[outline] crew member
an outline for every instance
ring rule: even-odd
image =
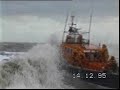
[[[114,73],[115,71],[116,73],[117,68],[117,64],[114,56],[111,56],[110,61],[112,65],[112,67],[111,67]]]
[[[109,57],[109,55],[107,47],[105,44],[102,45],[101,54],[104,61],[107,61]]]
[[[70,27],[69,30],[70,34],[72,32],[74,32],[73,27]]]

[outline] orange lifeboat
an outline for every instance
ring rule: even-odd
[[[84,70],[94,71],[98,72],[102,72],[111,70],[113,66],[116,67],[117,65],[115,59],[113,57],[110,59],[108,58],[111,56],[109,56],[107,47],[104,43],[101,48],[101,46],[97,46],[92,44],[90,44],[89,39],[85,39],[83,36],[83,34],[79,32],[79,29],[74,26],[77,25],[73,23],[73,20],[74,16],[72,16],[72,23],[67,32],[63,32],[67,34],[64,42],[64,39],[61,45],[62,53],[62,54],[65,59],[68,63],[69,64],[73,66],[82,68]]]

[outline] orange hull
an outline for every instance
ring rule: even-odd
[[[74,66],[79,67],[86,70],[92,71],[103,72],[109,70],[111,67],[111,63],[108,61],[103,60],[103,58],[101,58],[94,60],[91,61],[86,58],[84,51],[87,50],[85,47],[79,44],[65,44],[65,43],[61,45],[63,56],[67,61],[68,63]],[[94,50],[93,48],[92,50]],[[95,50],[97,50],[96,48]]]

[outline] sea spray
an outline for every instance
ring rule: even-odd
[[[0,64],[0,88],[44,88],[42,89],[51,88],[49,89],[56,88],[73,88],[69,86],[64,84],[63,79],[64,79],[63,74],[59,69],[58,66],[60,62],[59,56],[59,52],[58,48],[52,45],[48,44],[40,44],[32,48],[29,52],[24,55],[17,57],[14,59]]]

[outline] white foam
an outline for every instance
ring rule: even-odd
[[[69,86],[64,84],[62,80],[63,80],[63,77],[62,72],[59,71],[58,67],[59,61],[60,63],[59,57],[59,53],[57,47],[53,46],[49,44],[42,44],[34,47],[26,54],[15,58],[15,59],[8,62],[0,65],[0,88],[27,88],[25,89],[32,88],[40,88],[44,89],[48,88],[52,89],[53,88],[72,88]]]

